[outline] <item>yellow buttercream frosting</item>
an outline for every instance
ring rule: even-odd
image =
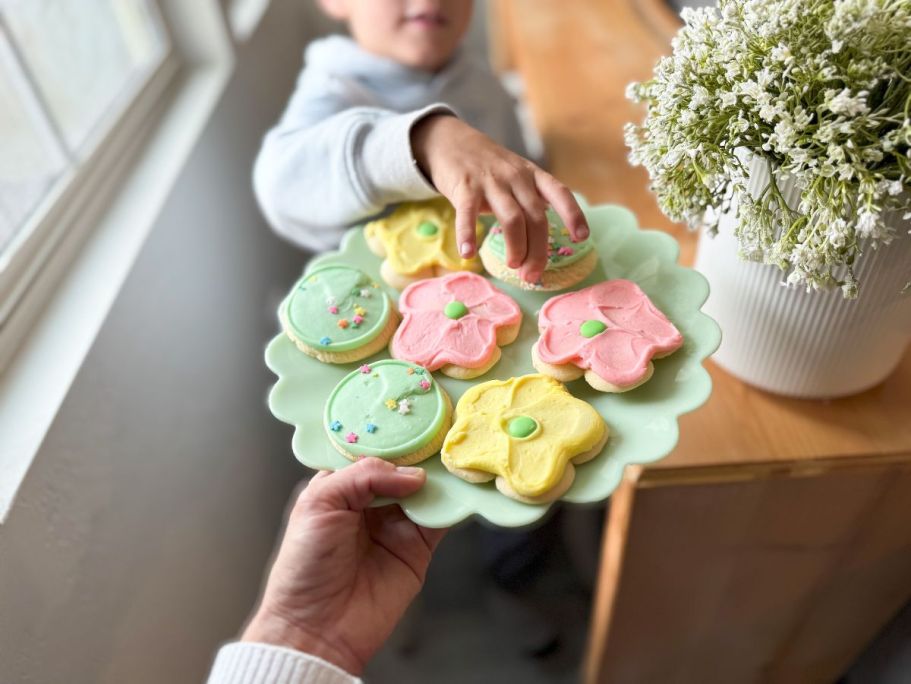
[[[459,256],[455,231],[455,210],[448,200],[442,197],[422,202],[409,202],[399,205],[390,215],[366,224],[365,232],[368,238],[377,237],[383,244],[388,262],[394,271],[403,275],[411,275],[427,268],[441,267],[451,271],[464,270],[479,272],[483,269],[479,258],[463,259]],[[483,239],[483,225],[477,220],[476,226],[478,244]]]
[[[531,374],[502,381],[496,380],[476,385],[463,394],[456,407],[457,420],[445,439],[441,454],[444,464],[452,468],[479,470],[504,477],[514,490],[522,496],[535,497],[542,495],[559,483],[570,460],[592,449],[604,438],[607,427],[599,413],[587,403],[572,396],[562,384],[551,377],[540,374]]]

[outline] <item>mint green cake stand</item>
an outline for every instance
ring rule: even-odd
[[[625,278],[636,282],[684,335],[684,346],[667,358],[656,360],[653,377],[641,387],[622,394],[599,393],[580,380],[567,385],[574,395],[592,404],[610,425],[610,437],[602,455],[576,468],[575,482],[562,500],[580,504],[604,501],[618,486],[625,465],[651,463],[669,454],[678,440],[678,417],[701,406],[711,394],[711,379],[701,363],[716,350],[720,342],[720,327],[700,310],[709,293],[708,282],[697,271],[676,264],[680,249],[673,237],[658,231],[639,229],[633,213],[619,206],[589,206],[580,198],[601,263],[577,289],[606,279]],[[309,468],[335,470],[351,464],[330,446],[322,424],[324,402],[338,381],[364,361],[343,365],[326,365],[301,353],[283,333],[269,343],[265,356],[268,367],[279,377],[269,396],[269,408],[278,419],[295,427],[292,445],[295,456]],[[409,519],[427,527],[446,527],[477,515],[498,526],[515,527],[533,524],[545,514],[549,506],[523,504],[501,495],[492,483],[472,485],[446,472],[437,454],[420,464],[427,472],[427,483],[419,492],[399,502]],[[501,361],[482,377],[467,381],[451,379],[439,373],[433,374],[456,403],[465,390],[478,382],[534,373],[530,350],[537,338],[537,311],[553,293],[531,293],[494,281],[495,285],[515,299],[523,310],[523,323],[517,341],[503,349]],[[341,262],[358,267],[380,282],[380,259],[368,250],[360,227],[347,231],[339,250],[314,258],[308,267]],[[389,358],[386,350],[369,359]],[[391,288],[385,289],[396,301],[398,294]]]

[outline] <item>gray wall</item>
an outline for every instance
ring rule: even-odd
[[[250,169],[261,135],[280,113],[301,63],[302,48],[318,26],[312,3],[307,0],[276,0],[251,42],[241,49],[237,71],[181,177],[80,372],[0,532],[0,683],[200,682],[218,642],[233,636],[253,603],[289,492],[304,473],[290,454],[290,430],[269,416],[264,397],[273,378],[262,362],[263,346],[276,330],[275,306],[304,263],[304,255],[274,238],[262,222],[250,191]]]

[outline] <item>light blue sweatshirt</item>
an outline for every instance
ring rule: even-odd
[[[296,88],[279,123],[267,133],[255,164],[253,178],[255,192],[265,216],[277,233],[304,248],[320,251],[337,246],[345,227],[382,212],[388,205],[407,200],[427,199],[438,194],[415,164],[410,145],[411,126],[432,112],[451,112],[514,152],[526,155],[512,100],[484,62],[460,50],[446,67],[436,74],[407,67],[389,59],[366,52],[347,36],[332,36],[312,42],[305,52],[305,66],[298,79]]]

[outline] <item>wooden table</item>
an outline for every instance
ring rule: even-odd
[[[837,678],[892,615],[911,598],[911,352],[896,373],[881,386],[857,396],[830,402],[778,398],[745,385],[708,362],[715,389],[707,405],[681,419],[679,445],[666,459],[650,466],[628,468],[610,506],[585,667],[586,682],[831,682]],[[529,103],[555,175],[594,202],[616,202],[634,209],[642,225],[667,230],[682,244],[682,263],[692,263],[696,237],[662,216],[649,192],[645,171],[628,167],[621,126],[642,116],[623,96],[626,83],[648,77],[656,57],[666,52],[677,20],[658,0],[496,0],[490,5],[495,65],[517,68],[524,78]]]

